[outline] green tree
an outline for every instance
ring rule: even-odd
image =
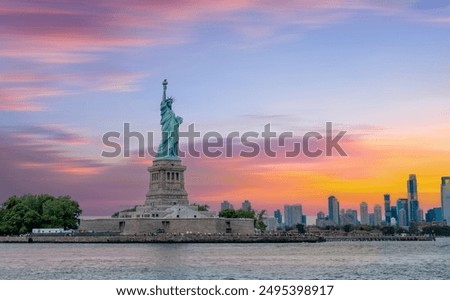
[[[233,209],[226,209],[219,212],[219,217],[226,218],[236,218],[236,211]]]
[[[434,235],[439,236],[450,236],[450,226],[442,226],[435,225],[431,226],[428,226],[423,228],[423,233],[426,234]]]
[[[255,228],[261,231],[262,232],[264,232],[267,226],[263,221],[263,217],[266,211],[267,210],[263,210],[257,214],[255,221]]]
[[[409,233],[413,235],[415,235],[419,233],[419,229],[417,224],[415,222],[411,222],[409,228]]]
[[[219,217],[228,218],[243,218],[256,219],[255,217],[255,213],[254,211],[238,210],[230,209],[226,209],[219,212]]]
[[[195,203],[192,205],[196,205],[198,207],[198,211],[209,211],[209,207],[210,209],[209,205],[205,204],[204,205]]]
[[[390,235],[390,236],[394,235],[396,230],[395,227],[391,226],[385,226],[381,228],[381,233],[382,231],[383,235]]]
[[[81,213],[81,211],[77,202],[73,201],[67,196],[59,197],[55,198],[50,196],[44,204],[43,202],[43,211],[42,216],[43,222],[43,226],[50,228],[59,227],[70,229],[76,229],[78,226],[78,218]]]
[[[398,234],[406,233],[409,232],[405,229],[399,226],[398,225],[395,229],[395,233]]]
[[[62,227],[68,229],[76,229],[78,226],[78,218],[82,212],[77,202],[72,200],[69,196],[63,196],[55,197],[47,194],[39,195],[34,195],[28,194],[20,197],[14,196],[10,197],[4,204],[4,209],[0,211],[0,234],[22,234],[30,232],[34,228],[43,228]]]
[[[298,231],[298,233],[302,234],[306,232],[305,227],[303,224],[296,224],[295,228],[296,227]]]
[[[236,217],[239,218],[251,218],[255,219],[255,213],[252,209],[252,211],[249,211],[240,209],[236,211]]]
[[[347,224],[343,226],[343,230],[347,233],[351,232],[352,230],[353,232],[353,225],[349,224]]]

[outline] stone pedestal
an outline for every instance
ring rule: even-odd
[[[147,168],[150,174],[150,179],[149,190],[146,196],[145,206],[149,206],[150,208],[154,208],[158,207],[160,209],[177,205],[189,205],[187,192],[185,191],[184,184],[184,172],[187,168],[181,164],[181,160],[177,159],[155,159],[151,167]]]

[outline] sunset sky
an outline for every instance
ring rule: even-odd
[[[216,210],[224,199],[238,206],[248,198],[256,209],[267,209],[270,213],[286,204],[301,203],[307,215],[315,215],[320,209],[327,213],[327,196],[336,195],[342,208],[359,208],[360,201],[367,201],[371,212],[374,204],[382,204],[383,194],[390,193],[393,201],[406,195],[406,181],[410,173],[417,176],[420,206],[425,210],[440,205],[440,176],[450,176],[450,2],[441,0],[406,1],[252,1],[238,0],[216,1],[123,1],[115,0],[45,1],[1,0],[0,9],[0,203],[13,195],[32,193],[67,194],[80,203],[85,215],[110,215],[115,211],[144,203],[149,179],[147,169],[153,157],[139,158],[137,139],[132,140],[132,157],[104,158],[101,151],[111,151],[102,141],[102,136],[109,131],[123,132],[126,122],[134,132],[155,132],[157,144],[160,136],[159,113],[163,79],[168,78],[168,95],[175,96],[174,111],[185,120],[180,129],[186,131],[190,123],[201,132],[215,131],[224,136],[231,132],[263,131],[267,123],[279,134],[286,131],[300,137],[311,130],[325,134],[325,122],[332,122],[334,131],[347,131],[340,144],[349,156],[343,157],[334,152],[332,156],[284,158],[283,151],[290,150],[289,145],[276,148],[276,159],[262,154],[256,157],[182,158],[186,167],[186,187],[191,203],[206,203]],[[188,141],[181,139],[182,149]]]

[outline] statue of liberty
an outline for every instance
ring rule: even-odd
[[[159,159],[165,158],[166,159],[178,159],[179,130],[179,126],[183,120],[181,117],[175,115],[172,109],[172,104],[174,100],[172,97],[166,98],[166,92],[168,83],[166,79],[162,82],[163,86],[163,95],[160,107],[161,120],[160,122],[162,129],[162,139],[160,144],[158,148],[157,157]]]

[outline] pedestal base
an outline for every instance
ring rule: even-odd
[[[184,186],[184,172],[187,168],[181,164],[181,160],[167,159],[158,159],[154,161],[152,166],[148,168],[150,175],[150,179],[149,190],[146,196],[145,206],[155,207],[166,208],[176,205],[189,205],[188,196]]]

